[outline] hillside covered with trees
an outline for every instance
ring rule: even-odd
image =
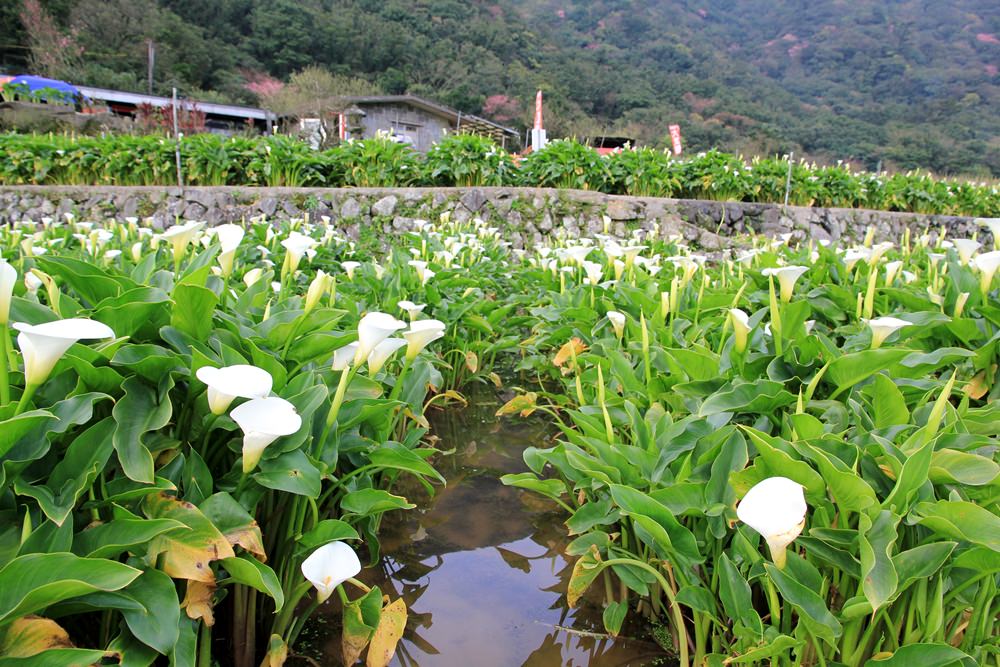
[[[549,136],[626,135],[650,145],[668,144],[667,125],[681,123],[687,150],[715,148],[750,154],[797,153],[829,163],[843,158],[866,168],[929,169],[940,174],[1000,175],[1000,5],[993,0],[739,0],[728,4],[689,0],[345,0],[17,0],[0,5],[0,66],[10,72],[31,70],[84,84],[142,91],[146,89],[147,41],[156,44],[155,91],[163,93],[175,85],[188,97],[251,103],[275,94],[292,75],[314,64],[334,72],[341,93],[380,91],[423,95],[522,129],[530,120],[534,90],[546,91]]]

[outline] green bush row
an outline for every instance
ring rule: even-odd
[[[749,164],[741,157],[714,151],[679,160],[665,152],[644,148],[602,156],[592,149],[572,140],[555,141],[518,161],[487,138],[470,135],[448,135],[425,155],[385,138],[348,142],[326,151],[314,151],[302,142],[288,137],[221,137],[207,134],[183,138],[180,151],[183,180],[189,185],[372,187],[417,186],[531,186],[590,189],[614,194],[772,203],[784,202],[790,164],[786,158],[754,158]],[[154,136],[71,137],[0,134],[0,184],[138,185],[168,185],[176,183],[175,141]],[[1000,198],[997,185],[940,179],[919,171],[900,174],[854,172],[844,165],[822,167],[799,161],[791,165],[788,201],[792,205],[862,208],[935,214],[1000,217]]]

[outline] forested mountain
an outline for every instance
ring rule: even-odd
[[[212,0],[8,0],[0,5],[0,63],[8,70],[45,67],[77,83],[145,90],[147,39],[157,44],[154,88],[163,93],[175,84],[188,95],[243,102],[310,64],[360,78],[388,93],[413,92],[520,128],[530,121],[534,90],[545,90],[549,135],[622,134],[650,144],[667,144],[667,124],[680,122],[688,150],[717,147],[747,153],[794,152],[828,162],[846,158],[867,167],[926,168],[941,173],[1000,174],[1000,4],[994,0]],[[42,29],[46,13],[55,21],[48,32]]]

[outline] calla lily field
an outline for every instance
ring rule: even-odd
[[[735,237],[730,251],[706,253],[654,228],[512,248],[501,230],[476,219],[418,221],[395,237],[356,243],[328,219],[262,218],[216,227],[185,219],[160,233],[141,220],[79,220],[71,216],[0,229],[0,665],[283,665],[299,656],[300,637],[319,607],[337,610],[343,664],[389,665],[407,625],[406,604],[361,581],[380,558],[379,530],[385,514],[415,509],[396,484],[408,476],[432,492],[446,482],[434,465],[442,456],[428,419],[432,411],[462,408],[464,387],[483,382],[506,397],[497,415],[514,420],[541,414],[558,436],[524,452],[527,471],[502,478],[563,512],[574,569],[565,595],[569,606],[597,593],[608,636],[636,627],[654,628],[668,660],[684,665],[1000,665],[1000,464],[998,460],[1000,325],[998,254],[985,222],[979,239],[950,238],[944,229],[912,229],[903,238],[831,243],[812,239]]]

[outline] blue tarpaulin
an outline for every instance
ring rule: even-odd
[[[44,91],[39,96],[41,100],[70,103],[82,98],[80,91],[74,86],[64,81],[29,75],[20,75],[12,79],[8,84],[25,86],[30,92]],[[49,91],[56,91],[49,96],[45,95]]]

